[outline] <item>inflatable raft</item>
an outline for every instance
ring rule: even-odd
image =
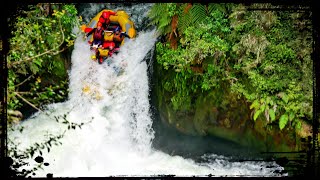
[[[112,31],[117,27],[120,26],[121,30],[122,33],[126,33],[131,39],[136,37],[136,31],[134,25],[134,23],[129,19],[129,15],[124,11],[121,10],[116,12],[116,15],[110,15],[109,20],[110,18],[110,23],[109,28],[105,30],[106,32],[104,37],[106,41],[112,41],[113,37]],[[97,26],[99,19],[103,12],[107,12],[109,11],[113,12],[115,11],[103,9],[105,10],[100,11],[89,23],[88,25],[82,25],[81,28],[83,32],[87,33]],[[92,34],[88,37],[88,41],[92,42],[93,41]],[[122,45],[126,42],[128,38],[124,38],[124,39],[121,44]]]
[[[134,24],[129,18],[129,15],[124,11],[120,10],[116,12],[115,11],[115,15],[110,15],[109,17],[110,21],[109,25],[104,30],[103,48],[91,47],[91,51],[93,48],[93,50],[95,54],[90,57],[94,60],[98,60],[100,64],[114,53],[118,53],[120,49],[120,48],[124,43],[133,38],[135,38],[136,34],[136,30]],[[114,14],[114,11],[105,9],[101,11],[90,21],[88,25],[83,25],[81,26],[81,30],[85,33],[91,32],[90,31],[94,28],[96,28],[99,21],[99,19],[104,12],[111,12]],[[126,36],[121,40],[116,42],[114,38],[114,31],[116,28],[120,28],[120,32],[126,34]],[[87,40],[90,45],[93,40],[93,32],[92,34],[88,36],[86,40]],[[111,46],[114,47],[117,47],[113,49],[109,48],[106,48]]]

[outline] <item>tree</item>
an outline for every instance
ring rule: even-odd
[[[65,51],[73,45],[76,36],[73,32],[73,28],[79,26],[80,19],[77,15],[77,11],[74,5],[70,4],[50,4],[46,3],[44,4],[30,5],[22,9],[18,10],[18,16],[10,20],[11,34],[9,39],[10,47],[7,58],[8,72],[8,83],[7,94],[8,102],[7,106],[9,114],[22,114],[18,111],[24,103],[41,112],[40,106],[51,102],[61,100],[67,95],[66,91],[67,87],[67,80],[60,80],[58,84],[41,84],[43,77],[47,74],[56,74],[55,70],[61,66],[57,60],[59,54]],[[9,115],[9,123],[16,119]]]

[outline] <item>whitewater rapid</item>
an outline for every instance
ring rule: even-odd
[[[43,112],[38,112],[18,126],[24,126],[22,134],[18,130],[8,133],[8,138],[19,144],[18,148],[22,150],[37,142],[45,141],[48,134],[61,134],[65,132],[63,138],[59,140],[61,145],[52,145],[49,154],[46,149],[42,151],[42,156],[49,166],[44,166],[42,170],[36,171],[35,177],[45,177],[48,173],[52,173],[54,177],[89,177],[122,176],[150,176],[165,175],[188,176],[206,176],[210,174],[217,176],[278,176],[274,171],[280,171],[284,169],[273,162],[229,162],[226,158],[215,155],[210,155],[211,160],[206,163],[198,163],[191,159],[187,159],[180,156],[172,156],[152,148],[152,142],[154,135],[150,110],[148,77],[147,73],[149,64],[143,59],[150,52],[156,43],[157,37],[155,30],[139,31],[137,37],[124,45],[119,54],[113,56],[112,61],[101,65],[90,59],[91,54],[88,43],[83,40],[81,35],[76,39],[71,59],[72,65],[69,74],[69,99],[62,103],[49,104]],[[83,127],[68,130],[67,125],[56,121],[57,116],[61,122],[64,116],[70,122],[79,124],[83,123]],[[30,167],[37,164],[34,160],[30,159]]]

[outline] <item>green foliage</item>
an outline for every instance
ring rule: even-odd
[[[223,84],[225,89],[230,87],[232,91],[245,98],[251,104],[250,108],[253,112],[253,120],[260,118],[265,120],[265,125],[272,123],[278,123],[281,130],[286,127],[300,128],[302,120],[312,120],[312,68],[311,53],[312,49],[310,20],[308,12],[301,13],[270,11],[247,11],[244,5],[209,4],[205,5],[194,3],[190,9],[190,4],[179,4],[175,10],[178,15],[178,30],[180,39],[177,49],[172,50],[168,43],[157,43],[157,61],[168,73],[163,80],[163,87],[170,92],[174,109],[183,109],[195,100],[198,94],[212,91]],[[251,4],[255,8],[273,7],[269,4]],[[156,19],[161,17],[152,16]]]
[[[183,32],[186,28],[193,24],[193,19],[192,14],[188,11],[187,13],[186,10],[188,8],[188,4],[183,4],[181,7],[182,10],[184,10],[180,13],[178,15],[179,20],[178,21],[178,27],[179,31]]]
[[[286,113],[282,115],[281,116],[279,120],[279,127],[281,131],[283,128],[284,128],[288,121],[288,114]]]
[[[199,22],[203,22],[203,20],[207,17],[206,8],[206,7],[200,4],[194,4],[190,10],[190,14],[192,15],[192,19],[191,23],[194,24]]]
[[[170,48],[169,43],[157,43],[157,47],[156,50],[158,55],[157,60],[166,70],[173,70],[175,74],[172,74],[173,80],[164,82],[164,88],[168,91],[172,91],[174,95],[170,98],[175,110],[181,108],[186,109],[190,108],[193,101],[197,97],[197,93],[205,92],[219,86],[220,82],[226,79],[227,76],[223,70],[227,64],[226,59],[226,53],[229,48],[229,44],[223,39],[230,30],[228,27],[228,21],[223,18],[224,14],[218,10],[212,10],[210,14],[205,17],[206,24],[202,24],[199,26],[193,25],[186,28],[182,35],[178,48],[174,50]],[[198,68],[201,72],[194,71],[194,68]],[[214,21],[211,20],[215,17]]]
[[[59,72],[66,70],[57,61],[61,62],[61,60],[57,60],[58,55],[73,45],[76,36],[73,32],[73,28],[79,26],[79,20],[75,6],[71,4],[48,4],[53,11],[52,15],[42,8],[45,4],[40,4],[36,5],[30,5],[26,11],[19,11],[16,19],[12,19],[10,25],[12,30],[10,40],[10,49],[7,57],[8,69],[8,109],[18,110],[25,104],[32,104],[35,108],[44,104],[55,101],[59,101],[66,97],[67,81],[61,80],[53,84],[41,83],[42,77],[47,76],[56,77],[60,74],[55,74],[59,68]],[[62,77],[65,73],[59,75],[60,79],[67,77]]]
[[[160,34],[169,34],[167,33],[171,32],[171,25],[172,17],[178,13],[180,9],[178,5],[175,3],[156,3],[156,4],[152,6],[151,10],[149,11],[148,15],[151,19],[151,21],[150,25],[156,25],[158,30]]]
[[[288,18],[290,13],[278,12],[268,12],[268,15],[258,11],[250,12],[241,9],[241,16],[232,16],[233,19],[239,21],[234,28],[232,37],[237,39],[232,49],[238,60],[235,62],[234,67],[237,71],[237,76],[242,78],[231,86],[233,90],[243,95],[252,104],[250,108],[254,110],[254,120],[264,112],[264,117],[269,123],[279,119],[279,128],[281,130],[290,123],[293,126],[299,126],[301,119],[312,119],[312,91],[311,74],[312,70],[310,58],[311,50],[310,41],[305,40],[310,36],[310,32],[306,27],[301,34],[294,27],[294,19]],[[268,25],[263,25],[259,20],[264,21]],[[236,34],[243,35],[237,38]],[[254,29],[254,24],[258,24]],[[269,98],[269,103],[265,100]],[[238,14],[234,11],[233,14]]]
[[[191,26],[194,27],[203,26],[200,24],[205,24],[212,21],[212,19],[216,20],[216,25],[218,26],[213,26],[219,28],[221,20],[227,21],[227,20],[222,17],[225,15],[226,9],[228,6],[216,4],[209,4],[206,6],[198,3],[194,3],[193,5],[188,4],[170,3],[156,3],[151,9],[148,14],[151,20],[150,25],[156,25],[160,35],[167,35],[173,31],[177,32],[179,37],[184,33],[187,28]],[[174,16],[178,17],[177,24],[177,31],[171,27],[172,20]],[[224,31],[228,31],[228,28],[225,28]]]

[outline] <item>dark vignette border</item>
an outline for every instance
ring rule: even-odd
[[[307,154],[307,163],[304,171],[306,176],[320,176],[320,162],[318,138],[319,130],[319,122],[320,112],[319,107],[320,101],[319,97],[320,83],[320,78],[319,74],[320,70],[320,52],[319,35],[320,31],[319,26],[320,21],[319,10],[316,9],[317,5],[316,0],[172,0],[168,1],[162,0],[111,0],[110,3],[153,3],[162,2],[197,3],[243,3],[246,5],[252,3],[270,3],[278,5],[290,6],[300,5],[304,7],[310,7],[307,9],[312,11],[313,44],[312,42],[313,51],[312,53],[313,67],[313,125],[312,123],[313,135],[307,140],[310,144],[309,148],[306,150]],[[49,1],[23,0],[25,1],[14,0],[16,1],[11,1],[5,5],[3,3],[0,7],[0,22],[1,26],[0,31],[0,49],[1,63],[0,76],[1,80],[0,85],[1,90],[0,97],[2,106],[1,107],[0,141],[0,171],[1,169],[0,177],[7,178],[8,163],[7,150],[7,111],[6,107],[7,99],[7,75],[8,71],[7,67],[6,56],[10,48],[8,40],[10,31],[7,23],[12,14],[16,11],[17,3],[27,3],[31,4],[36,3],[43,3]],[[251,10],[262,10],[283,11],[287,10],[292,11],[302,10],[298,8],[288,8],[284,7],[279,9],[248,9]],[[81,0],[51,0],[48,2],[75,3],[82,3]],[[144,178],[142,179],[166,179],[174,177],[176,175],[167,175],[169,176]],[[98,0],[89,0],[88,3],[105,3],[104,1]],[[141,179],[138,176],[133,179]],[[125,177],[125,179],[132,179],[129,177]],[[286,152],[289,153],[296,153],[294,152]]]
[[[8,53],[9,49],[8,39],[7,39],[9,35],[9,31],[7,22],[8,14],[10,8],[6,7],[2,5],[0,9],[0,22],[1,26],[0,31],[0,43],[1,41],[0,48],[1,63],[0,76],[1,80],[0,84],[1,92],[0,96],[1,100],[0,99],[1,107],[0,111],[1,116],[0,133],[0,165],[1,173],[0,178],[1,176],[6,177],[7,175],[7,168],[8,160],[6,159],[7,155],[7,108],[6,110],[7,104],[7,67],[6,54]]]

